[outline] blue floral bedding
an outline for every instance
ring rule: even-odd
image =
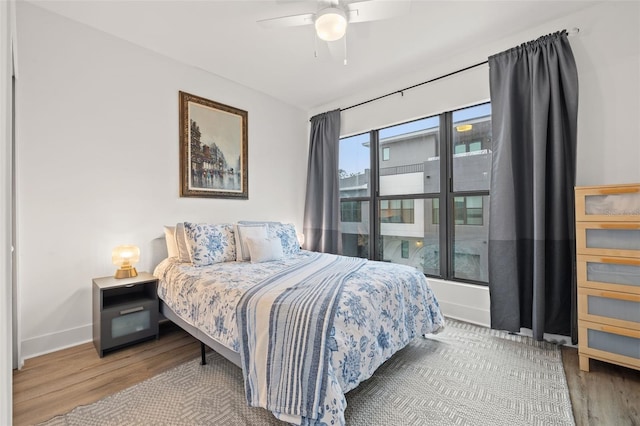
[[[329,393],[339,396],[326,402],[319,424],[344,424],[345,393],[370,377],[381,364],[415,337],[439,332],[445,324],[437,301],[423,274],[412,267],[382,262],[368,261],[346,280],[335,315],[330,341],[331,353],[328,371]],[[312,256],[312,252],[302,251],[297,255],[278,261],[262,263],[232,262],[218,263],[203,267],[197,267],[169,258],[160,263],[153,273],[159,278],[158,296],[179,316],[188,323],[204,332],[213,339],[236,352],[240,350],[236,314],[236,307],[245,291],[283,269],[304,261]],[[298,419],[282,418],[297,423]]]

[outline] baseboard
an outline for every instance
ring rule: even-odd
[[[92,324],[79,327],[23,340],[21,343],[21,352],[22,358],[19,363],[21,367],[26,359],[32,358],[41,355],[92,341]]]
[[[490,326],[490,300],[488,287],[442,280],[439,279],[427,278],[439,302],[442,311],[445,316],[478,325],[488,327]]]

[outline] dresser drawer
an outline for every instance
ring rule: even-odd
[[[632,329],[640,330],[640,294],[634,294],[586,288],[582,287],[578,289],[578,306],[580,319]]]
[[[599,223],[583,222],[576,224],[576,248],[578,254],[616,256],[635,258],[640,258],[640,222],[613,222]]]
[[[600,324],[581,320],[579,323],[579,350],[580,354],[607,361],[611,361],[634,368],[640,367],[640,330],[636,329],[630,329]]]
[[[578,286],[604,290],[616,291],[636,294],[640,294],[640,259],[619,257],[594,256],[584,255],[577,255],[577,276]]]
[[[578,187],[575,192],[576,200],[576,221],[640,221],[640,184],[628,184],[626,185],[618,185],[591,187]]]

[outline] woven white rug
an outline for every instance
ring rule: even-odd
[[[347,394],[348,407],[346,413],[347,425],[568,425],[575,425],[559,347],[551,343],[537,342],[529,338],[467,324],[449,319],[443,332],[425,339],[417,338],[378,369],[374,376]],[[59,416],[43,424],[48,426],[67,425],[283,425],[264,409],[247,407],[245,400],[241,370],[213,352],[208,357],[208,365],[201,367],[196,359],[88,406],[79,407],[64,416]]]

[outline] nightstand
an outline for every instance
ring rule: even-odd
[[[157,278],[146,272],[140,272],[137,277],[118,279],[111,276],[93,279],[93,289],[92,293],[93,305],[93,341],[99,356],[103,357],[106,352],[144,340],[158,337],[158,327],[159,303],[157,293]]]

